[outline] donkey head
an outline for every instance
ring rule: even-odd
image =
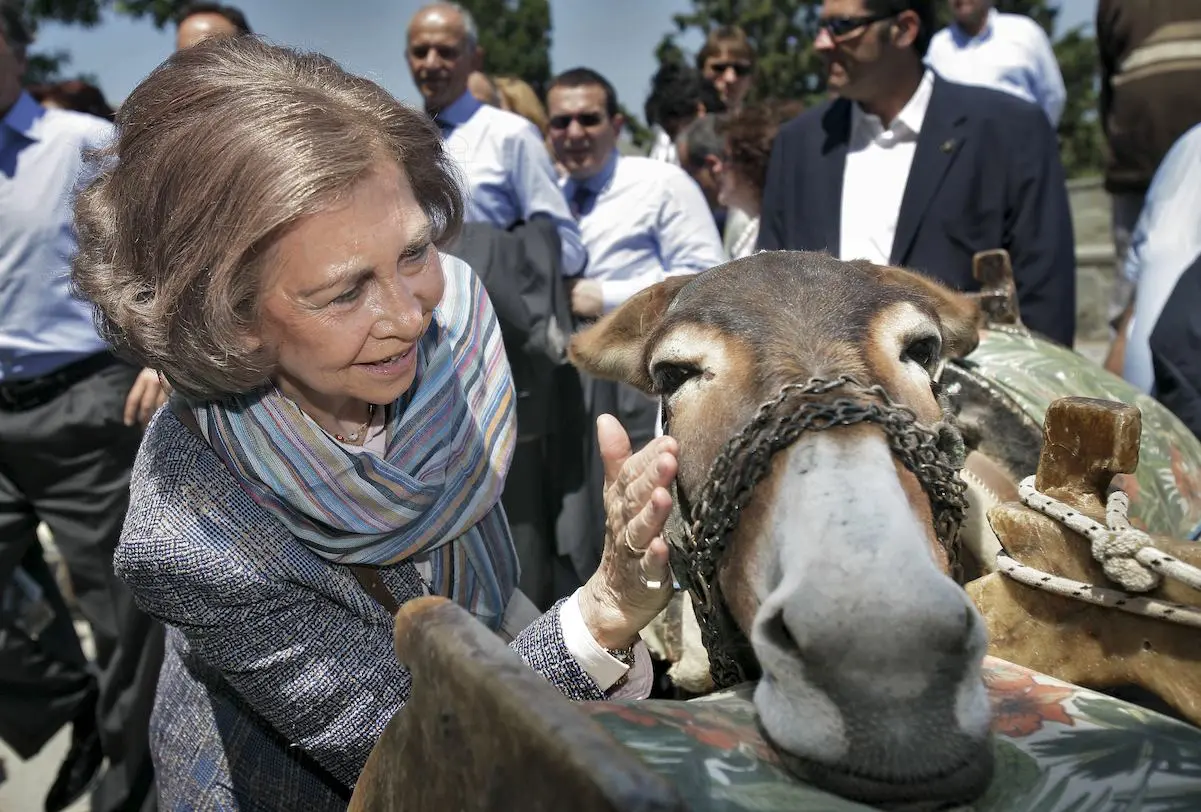
[[[763,729],[799,775],[840,794],[873,803],[938,804],[968,800],[983,790],[991,776],[990,712],[980,673],[987,638],[978,611],[949,573],[948,540],[938,538],[930,490],[912,465],[902,464],[886,427],[866,421],[803,432],[774,455],[723,543],[714,581],[731,619],[750,643],[762,675],[754,694]],[[711,469],[764,403],[813,377],[833,381],[847,375],[863,387],[855,391],[911,412],[919,426],[940,424],[944,416],[934,381],[943,360],[968,353],[976,344],[980,309],[973,301],[912,272],[860,262],[846,263],[818,253],[770,252],[735,261],[695,276],[674,277],[644,291],[576,337],[570,350],[575,364],[593,375],[622,381],[662,398],[665,422],[680,447],[677,508],[689,512],[711,479]]]

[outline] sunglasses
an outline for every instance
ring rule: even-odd
[[[581,127],[586,128],[594,127],[602,123],[606,119],[603,114],[596,112],[587,112],[573,115],[557,115],[550,118],[549,123],[550,128],[557,130],[566,130],[570,125],[574,121],[579,123]]]
[[[845,38],[866,26],[895,17],[897,13],[887,13],[871,15],[831,17],[819,20],[819,30],[824,30],[833,39],[837,40]]]
[[[719,76],[732,69],[738,77],[745,77],[751,73],[752,67],[748,62],[713,62],[708,64],[708,68],[715,75]]]

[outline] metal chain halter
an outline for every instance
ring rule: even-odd
[[[735,528],[758,483],[768,474],[775,453],[794,444],[802,433],[865,423],[875,424],[883,430],[893,454],[917,478],[929,498],[937,537],[947,552],[953,569],[956,565],[958,534],[967,504],[964,494],[967,487],[958,475],[964,458],[963,441],[956,428],[944,421],[930,428],[918,424],[912,410],[894,403],[880,386],[864,387],[847,375],[833,380],[814,378],[805,383],[786,385],[775,398],[762,404],[755,415],[723,448],[713,463],[693,508],[676,488],[675,501],[680,516],[666,532],[673,574],[681,586],[689,592],[710,663],[710,674],[718,690],[758,676],[757,666],[749,642],[735,624],[720,593],[717,572],[729,535]],[[840,389],[836,398],[821,397]]]

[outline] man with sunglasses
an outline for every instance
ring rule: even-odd
[[[730,113],[734,113],[740,109],[752,83],[755,60],[755,53],[745,32],[737,26],[720,26],[711,31],[697,56],[697,67],[706,79],[713,83]]]
[[[590,321],[608,312],[642,290],[672,275],[696,273],[722,263],[725,259],[716,226],[701,189],[681,167],[646,157],[620,155],[616,147],[624,122],[613,87],[603,76],[583,67],[557,75],[548,88],[549,135],[556,157],[569,173],[562,188],[578,220],[589,260],[584,276],[571,285],[572,312],[578,321]],[[565,470],[582,470],[582,478],[568,487],[555,529],[560,553],[569,557],[580,582],[587,580],[600,561],[605,516],[600,498],[603,470],[593,427],[599,414],[614,414],[626,429],[635,450],[653,437],[658,403],[630,386],[581,375],[584,412],[589,417],[571,434],[564,431],[565,453],[573,462]]]
[[[827,64],[827,86],[836,96],[783,126],[774,143],[763,201],[759,242],[760,249],[826,250],[844,260],[862,259],[913,268],[963,291],[979,289],[972,275],[972,255],[986,249],[1006,249],[1011,255],[1022,318],[1027,326],[1069,347],[1074,337],[1076,294],[1074,244],[1064,175],[1054,132],[1039,107],[1005,92],[948,82],[922,64],[934,26],[933,0],[825,0],[815,47]]]

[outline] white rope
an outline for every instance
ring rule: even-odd
[[[998,571],[1018,582],[1043,591],[1103,607],[1116,609],[1138,615],[1168,621],[1201,629],[1201,610],[1173,602],[1143,597],[1134,597],[1121,591],[1096,586],[1050,574],[1021,564],[1003,552],[997,553],[996,562]]]
[[[1168,601],[1130,596],[1128,592],[1147,592],[1159,586],[1164,576],[1177,580],[1201,592],[1201,570],[1172,557],[1153,547],[1149,535],[1132,527],[1128,519],[1129,499],[1123,491],[1117,490],[1108,497],[1106,508],[1106,526],[1036,489],[1034,476],[1029,476],[1019,486],[1019,498],[1023,504],[1080,534],[1092,542],[1092,555],[1101,564],[1106,575],[1126,592],[1100,587],[1046,573],[1019,563],[1003,551],[998,553],[996,563],[1002,573],[1024,584],[1052,593],[1097,605],[1201,628],[1201,609]]]
[[[1201,592],[1201,570],[1180,561],[1155,548],[1151,536],[1131,526],[1128,519],[1129,498],[1122,490],[1115,490],[1108,498],[1106,508],[1106,526],[1037,490],[1034,476],[1029,476],[1019,486],[1019,497],[1023,504],[1059,522],[1092,542],[1092,555],[1102,565],[1106,575],[1124,590],[1131,592],[1147,592],[1159,586],[1163,575],[1177,580]]]

